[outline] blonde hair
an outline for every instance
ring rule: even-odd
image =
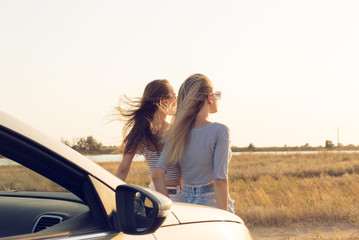
[[[167,164],[175,164],[181,161],[184,155],[189,138],[190,132],[196,119],[197,115],[203,106],[206,99],[213,90],[212,84],[209,78],[202,74],[193,74],[184,81],[179,90],[177,100],[177,108],[174,120],[172,126],[165,136],[166,148],[164,157]]]

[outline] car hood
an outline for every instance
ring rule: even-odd
[[[198,205],[192,204],[173,202],[171,209],[173,216],[168,216],[164,224],[165,225],[170,225],[187,223],[202,222],[224,221],[237,222],[243,224],[243,220],[239,217],[227,211],[216,208]]]

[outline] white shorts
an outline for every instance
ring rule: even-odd
[[[175,192],[176,193],[172,193],[170,194],[169,192],[169,197],[172,201],[176,202],[180,201],[181,186],[167,186],[168,191],[170,192],[174,190]],[[152,181],[151,181],[149,185],[149,188],[153,190],[156,190],[154,185]]]

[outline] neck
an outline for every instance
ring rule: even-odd
[[[155,112],[152,121],[152,126],[151,130],[152,134],[161,134],[166,126],[167,124],[166,119],[167,115],[163,111],[159,110]]]
[[[160,125],[165,121],[167,116],[166,113],[162,112],[164,111],[158,110],[154,113],[154,114],[153,118],[152,123],[154,126]]]
[[[209,120],[209,109],[207,104],[204,104],[204,105],[199,112],[196,117],[196,119],[194,123],[193,127],[199,127],[207,125],[211,123]]]

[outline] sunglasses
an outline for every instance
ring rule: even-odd
[[[209,95],[214,95],[217,100],[221,100],[221,91],[216,91],[212,93]]]

